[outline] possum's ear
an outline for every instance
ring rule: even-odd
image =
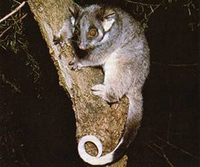
[[[116,15],[114,10],[110,8],[108,8],[104,5],[103,4],[99,10],[98,10],[96,15],[97,19],[102,21],[112,19],[114,19]]]
[[[103,19],[110,20],[111,19],[115,19],[115,17],[116,15],[114,10],[112,9],[108,9],[104,10],[104,12]]]
[[[69,7],[69,11],[74,18],[77,18],[83,9],[82,7],[75,3],[74,3]]]
[[[102,24],[105,32],[109,31],[113,25],[116,19],[116,14],[114,10],[112,9],[105,9],[103,15]]]

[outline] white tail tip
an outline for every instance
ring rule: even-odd
[[[86,162],[92,165],[104,165],[108,163],[112,162],[113,158],[113,152],[110,153],[105,155],[106,156],[101,156],[102,154],[102,145],[99,139],[92,135],[87,135],[80,139],[80,140],[78,144],[78,151],[81,158]],[[92,156],[87,153],[85,149],[85,143],[87,143],[88,142],[92,142],[97,147],[98,151],[98,152],[97,156]]]

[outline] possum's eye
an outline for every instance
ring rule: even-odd
[[[96,28],[91,28],[88,33],[88,37],[93,37],[97,36],[98,32]]]

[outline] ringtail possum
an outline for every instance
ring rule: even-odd
[[[80,139],[78,146],[78,151],[81,158],[86,162],[92,165],[103,165],[113,163],[123,156],[136,134],[142,118],[142,107],[143,101],[141,91],[142,93],[142,88],[149,71],[149,49],[147,41],[145,37],[143,28],[140,26],[139,22],[134,19],[126,12],[118,8],[105,6],[106,5],[93,5],[83,8],[76,4],[73,4],[69,9],[71,13],[71,17],[65,21],[64,25],[57,35],[54,36],[54,43],[67,43],[67,44],[75,42],[76,46],[87,53],[84,57],[75,56],[74,60],[70,64],[74,70],[79,69],[84,67],[101,66],[104,72],[104,83],[95,85],[91,89],[94,95],[99,96],[109,103],[114,103],[120,100],[124,96],[128,97],[129,101],[129,106],[127,118],[124,129],[124,131],[118,144],[113,151],[105,155],[101,156],[102,150],[102,145],[99,139],[92,135],[87,135]],[[98,147],[98,156],[92,156],[87,153],[84,146],[86,142],[92,142]]]

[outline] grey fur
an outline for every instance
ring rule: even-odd
[[[144,34],[144,30],[137,21],[132,18],[129,14],[118,8],[103,7],[98,5],[94,5],[84,8],[75,5],[71,10],[75,21],[74,25],[68,21],[65,24],[59,33],[57,38],[65,36],[65,39],[71,38],[75,28],[77,28],[80,32],[77,38],[77,44],[83,49],[87,50],[88,54],[82,58],[76,57],[71,63],[73,69],[78,69],[90,66],[102,66],[105,75],[103,84],[99,84],[92,87],[93,94],[101,97],[108,102],[111,103],[119,101],[124,95],[128,97],[130,105],[124,132],[121,139],[121,144],[117,146],[113,153],[113,159],[110,161],[114,161],[122,155],[133,139],[136,134],[137,130],[140,125],[140,122],[142,118],[142,103],[143,105],[141,90],[142,92],[142,87],[149,72],[149,49],[147,41]],[[91,26],[96,28],[98,31],[98,35],[92,38],[88,39],[87,34]],[[67,32],[70,37],[66,37],[63,32]],[[106,164],[111,162],[105,162]]]

